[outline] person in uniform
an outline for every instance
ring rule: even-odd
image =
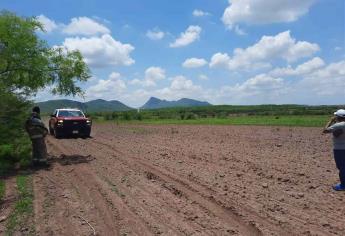
[[[30,137],[32,144],[32,162],[34,166],[49,166],[47,160],[47,150],[45,140],[45,136],[47,135],[48,131],[48,130],[42,121],[40,115],[40,109],[37,105],[32,109],[32,113],[31,115],[27,120],[25,126],[25,128]]]
[[[333,145],[334,157],[336,165],[339,171],[339,173],[340,183],[334,186],[333,189],[337,191],[345,191],[345,111],[344,109],[340,109],[334,113],[335,116],[328,122],[323,131],[323,133],[332,133],[333,135]]]

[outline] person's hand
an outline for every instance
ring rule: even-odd
[[[336,115],[335,117],[334,115],[331,119],[332,124],[333,123],[336,123],[337,119]]]

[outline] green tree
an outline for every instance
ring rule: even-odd
[[[19,17],[12,13],[3,10],[0,14],[0,82],[8,91],[18,93],[25,95],[30,95],[47,86],[52,86],[52,93],[63,95],[82,95],[82,89],[76,85],[76,81],[85,81],[90,77],[89,70],[82,57],[79,51],[68,51],[60,47],[49,47],[47,43],[38,37],[36,32],[39,30],[44,30],[41,24],[33,17]]]
[[[51,93],[62,95],[83,95],[82,89],[78,86],[78,82],[86,81],[90,76],[90,71],[79,51],[72,51],[59,47],[51,47],[43,40],[38,37],[37,32],[45,30],[35,17],[20,17],[13,13],[6,11],[1,11],[0,14],[0,175],[4,166],[9,166],[16,161],[25,161],[28,155],[28,138],[25,133],[23,128],[25,119],[30,106],[32,105],[30,100],[38,91],[47,87],[51,88]]]

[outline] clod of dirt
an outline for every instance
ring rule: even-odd
[[[158,176],[157,176],[151,172],[145,172],[147,179],[152,180],[157,180],[158,178]]]
[[[2,222],[6,220],[8,218],[5,216],[1,216],[0,218],[0,222]]]

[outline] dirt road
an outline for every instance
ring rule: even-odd
[[[42,170],[34,173],[34,207],[36,230],[40,235],[231,235],[345,235],[345,194],[331,191],[331,185],[337,182],[337,174],[332,158],[329,137],[321,135],[319,129],[309,128],[290,128],[227,126],[121,126],[102,124],[94,127],[91,139],[56,139],[50,136],[47,140],[52,164],[51,170]]]

